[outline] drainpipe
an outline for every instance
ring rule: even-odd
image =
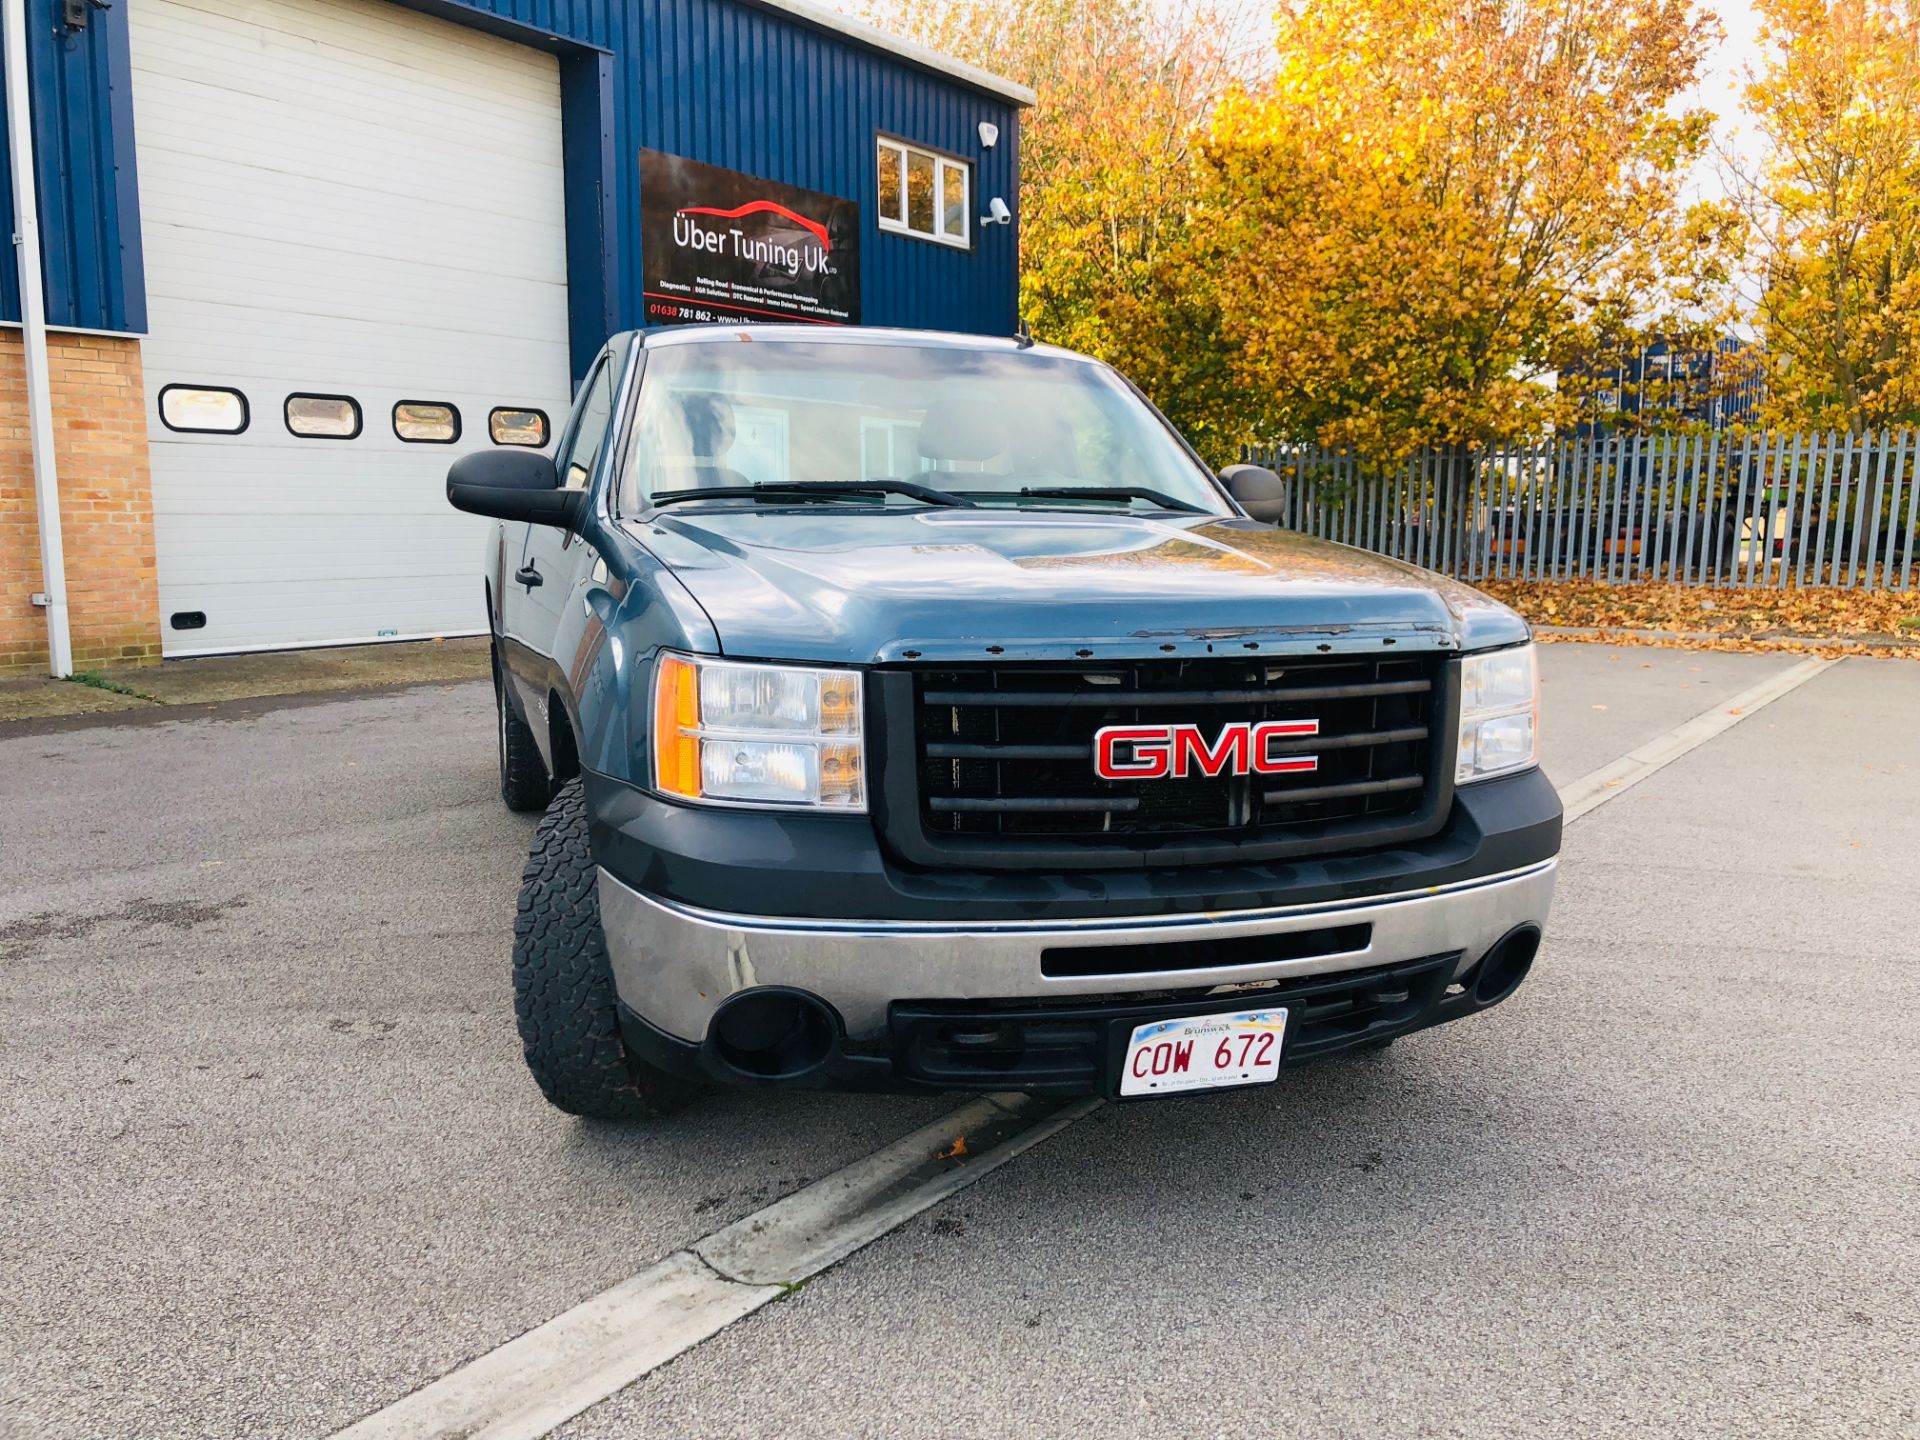
[[[15,212],[14,242],[17,254],[28,410],[43,573],[44,594],[34,598],[46,607],[49,641],[49,671],[56,678],[66,678],[73,672],[55,455],[36,187],[34,169],[24,0],[0,0],[4,5],[5,82],[10,163]]]

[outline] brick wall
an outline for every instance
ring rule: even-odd
[[[54,333],[48,339],[71,634],[75,668],[160,657],[161,645],[144,388],[137,340]],[[0,674],[36,670],[47,663],[46,614],[29,597],[42,586],[21,335],[17,329],[0,330]]]

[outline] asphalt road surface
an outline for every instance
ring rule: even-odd
[[[1548,939],[1530,982],[1499,1010],[1245,1093],[1102,1110],[566,1425],[563,1436],[1886,1435],[1920,1432],[1920,774],[1920,664],[1848,659],[1572,826]],[[584,1124],[545,1108],[520,1064],[505,963],[515,885],[531,824],[498,806],[485,684],[0,730],[0,1434],[7,1436],[323,1436],[777,1197],[948,1110],[952,1100],[723,1094],[652,1128]],[[1570,782],[1791,663],[1789,658],[1560,646],[1545,650],[1548,773]]]

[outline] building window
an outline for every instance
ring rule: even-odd
[[[439,402],[401,401],[395,404],[392,414],[393,430],[400,440],[412,443],[449,444],[457,441],[461,433],[460,414],[454,405]]]
[[[912,420],[868,417],[862,417],[860,424],[862,459],[862,479],[892,479],[913,478],[928,467],[917,451],[918,423]]]
[[[495,407],[489,415],[489,434],[494,444],[538,448],[546,446],[549,435],[549,422],[546,413],[537,409],[505,407]]]
[[[158,399],[159,416],[168,430],[187,433],[236,434],[245,430],[249,422],[249,407],[243,393],[231,388],[169,384],[160,391]]]
[[[882,230],[911,235],[959,247],[970,246],[971,204],[971,167],[966,163],[883,136],[877,143],[879,187],[879,226]]]
[[[347,396],[297,393],[287,396],[284,407],[285,426],[291,434],[304,438],[354,439],[360,434],[362,426],[361,410],[357,401]]]

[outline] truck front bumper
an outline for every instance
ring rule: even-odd
[[[1523,979],[1548,914],[1558,861],[1551,856],[1502,872],[1371,897],[1193,913],[985,921],[798,919],[721,912],[646,894],[600,870],[600,907],[628,1042],[651,1062],[680,1073],[718,1081],[868,1089],[1020,1089],[1048,1093],[1113,1093],[1127,1033],[1147,1020],[1285,1003],[1291,1011],[1287,1061],[1374,1043],[1498,1003]]]

